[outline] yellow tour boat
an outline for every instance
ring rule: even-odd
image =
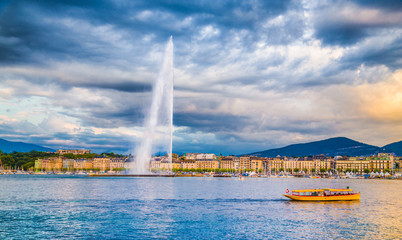
[[[360,193],[355,193],[352,189],[346,188],[348,189],[314,189],[296,190],[292,190],[291,194],[287,188],[287,194],[283,194],[283,196],[290,198],[291,200],[302,201],[341,201],[360,200]]]

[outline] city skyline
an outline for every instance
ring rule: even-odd
[[[160,2],[134,1],[92,1],[88,2],[62,1],[43,1],[6,1],[0,4],[0,138],[33,143],[52,148],[85,148],[100,152],[110,150],[126,154],[141,137],[144,112],[150,102],[152,85],[157,76],[165,43],[172,34],[175,46],[174,140],[173,152],[213,152],[240,154],[341,136],[380,147],[401,140],[402,126],[402,4],[398,1],[268,1],[220,2],[202,1],[193,4],[185,1]]]

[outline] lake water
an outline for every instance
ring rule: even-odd
[[[306,239],[402,239],[402,181],[392,180],[268,178],[247,178],[243,180],[236,178],[97,178],[17,175],[11,176],[0,176],[0,239],[212,239]],[[287,200],[281,195],[287,189],[314,188],[329,187],[344,188],[347,186],[361,193],[361,200],[352,202],[296,202]]]

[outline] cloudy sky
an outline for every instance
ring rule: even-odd
[[[251,0],[247,1],[200,1],[62,0],[2,0],[0,5],[0,138],[12,141],[24,141],[54,148],[88,148],[96,152],[109,151],[128,153],[134,144],[141,139],[144,110],[149,108],[153,83],[157,77],[165,45],[172,34],[174,42],[175,85],[174,100],[174,152],[206,152],[239,154],[332,137],[343,136],[378,146],[402,140],[402,4],[400,0],[378,1],[284,1]]]

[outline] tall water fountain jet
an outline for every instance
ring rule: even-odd
[[[172,37],[170,37],[165,49],[161,68],[158,77],[153,86],[152,101],[149,112],[146,116],[144,124],[144,133],[140,144],[136,148],[134,156],[135,156],[133,164],[131,167],[133,173],[140,174],[145,174],[150,172],[149,165],[152,155],[153,146],[156,138],[159,138],[158,134],[161,128],[166,135],[166,130],[167,132],[169,140],[164,144],[167,149],[170,167],[172,163],[172,149],[173,127],[173,86],[174,82],[173,61],[173,44]]]

